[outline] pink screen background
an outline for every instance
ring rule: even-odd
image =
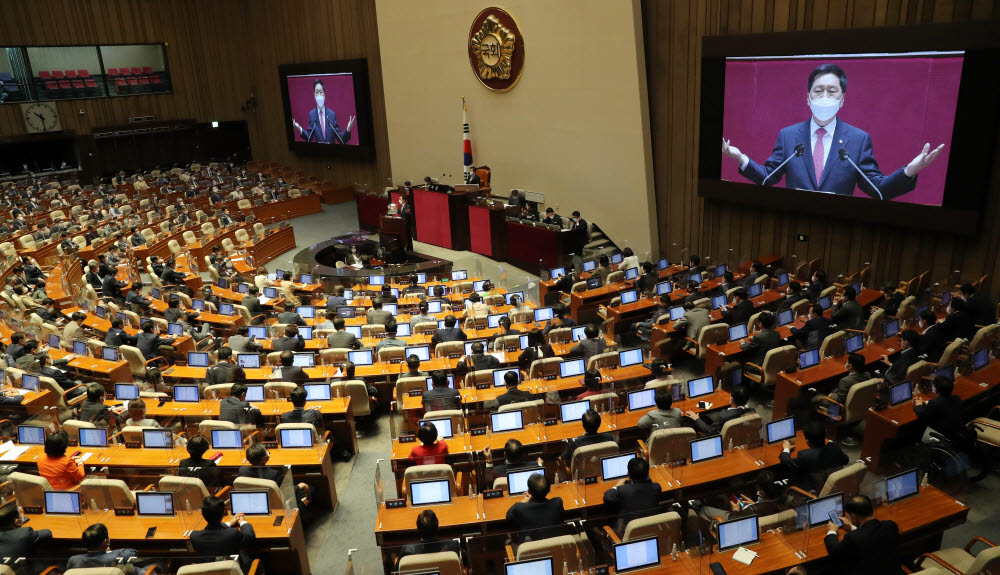
[[[846,99],[837,117],[871,135],[874,156],[884,174],[889,174],[910,162],[928,141],[932,148],[944,142],[945,147],[932,165],[920,172],[917,188],[893,201],[941,206],[942,201],[963,60],[960,56],[940,57],[761,60],[730,60],[726,64],[723,136],[758,163],[763,164],[772,153],[778,132],[785,127],[808,120],[811,116],[806,103],[808,74],[821,63],[834,63],[844,68],[848,81]],[[750,182],[739,174],[737,162],[723,156],[721,175],[722,179],[739,182]],[[868,198],[865,194],[855,187],[854,196]],[[784,186],[784,178],[776,185]]]
[[[291,76],[287,78],[288,90],[292,116],[304,129],[308,131],[309,112],[317,107],[313,94],[313,83],[316,78],[322,80],[325,92],[325,106],[336,114],[337,122],[342,132],[346,128],[350,117],[357,115],[354,94],[353,74],[341,74],[298,76]],[[358,128],[357,118],[351,132],[351,137],[346,143],[352,145],[359,145]],[[297,130],[293,129],[294,139],[299,142],[305,141]]]

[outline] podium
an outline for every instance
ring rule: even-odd
[[[399,245],[405,249],[409,238],[409,232],[406,220],[397,216],[382,215],[379,224],[379,230],[380,245],[384,248],[391,245]]]
[[[482,190],[463,192],[442,192],[421,188],[413,188],[411,194],[416,222],[416,239],[422,242],[458,251],[469,251],[469,203],[482,194]]]

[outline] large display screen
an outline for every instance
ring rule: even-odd
[[[337,155],[349,157],[370,157],[373,148],[366,62],[362,60],[289,65],[279,67],[280,80],[283,96],[287,135],[290,148],[302,153]]]

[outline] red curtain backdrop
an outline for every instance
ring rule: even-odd
[[[452,248],[451,235],[451,228],[448,199],[447,194],[425,190],[413,189],[412,194],[414,205],[414,210],[417,223],[417,240],[423,242],[450,249]]]
[[[810,71],[822,63],[834,63],[844,68],[848,81],[845,101],[837,118],[871,134],[874,157],[885,175],[904,166],[918,154],[926,141],[933,147],[943,143],[945,147],[935,163],[920,173],[917,188],[893,201],[933,205],[941,205],[954,122],[963,57],[940,57],[765,60],[740,60],[727,62],[723,137],[761,165],[770,156],[780,129],[809,119],[811,115],[807,105],[807,82]],[[722,157],[722,179],[740,182],[749,182],[739,174],[736,161]],[[869,197],[856,188],[853,196]]]
[[[336,115],[337,123],[342,131],[346,129],[350,117],[357,115],[354,95],[353,74],[334,74],[288,77],[289,102],[291,109],[292,117],[301,125],[304,130],[308,131],[310,110],[316,109],[313,84],[314,80],[318,79],[323,82],[325,97],[325,107],[333,111]],[[351,145],[359,145],[356,122],[352,129],[351,138],[345,142]],[[295,141],[302,142],[304,140],[297,130],[293,130]]]
[[[492,256],[492,231],[490,223],[490,210],[482,207],[470,206],[469,211],[470,239],[470,251],[488,256]]]

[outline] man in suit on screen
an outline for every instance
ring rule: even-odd
[[[944,143],[932,150],[926,142],[919,154],[907,165],[885,176],[873,156],[873,145],[869,134],[837,118],[837,113],[844,106],[847,86],[846,73],[836,64],[822,64],[811,72],[808,79],[807,103],[811,112],[811,119],[784,128],[779,132],[773,152],[763,165],[757,163],[723,138],[722,154],[739,162],[741,175],[757,184],[777,184],[784,174],[786,187],[796,189],[850,196],[857,185],[869,196],[888,200],[910,192],[916,187],[918,173],[932,163],[942,151]],[[873,189],[844,156],[848,155],[877,189]],[[779,168],[784,161],[792,157],[789,161]]]
[[[346,144],[351,139],[351,131],[356,118],[351,116],[345,130],[341,130],[338,123],[334,111],[325,106],[325,88],[321,79],[316,79],[313,83],[314,96],[317,106],[309,111],[309,127],[305,129],[293,118],[293,126],[305,141],[328,144],[333,143]]]

